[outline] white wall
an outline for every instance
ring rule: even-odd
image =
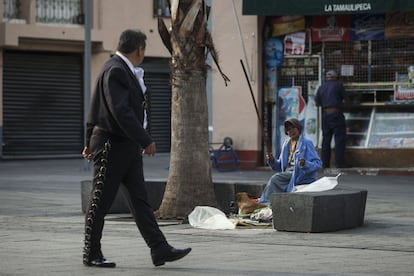
[[[147,0],[143,1],[129,0],[120,0],[116,1],[110,0],[102,0],[96,2],[96,10],[94,6],[94,11],[99,10],[97,14],[100,18],[95,21],[104,32],[104,40],[105,38],[104,48],[108,50],[113,50],[116,48],[119,36],[122,31],[129,28],[134,29],[139,29],[147,34],[147,45],[146,56],[167,57],[170,55],[162,43],[162,42],[158,33],[157,22],[157,18],[153,18],[153,1]],[[166,24],[169,24],[167,19]]]
[[[260,137],[260,130],[255,109],[249,89],[240,61],[242,59],[247,70],[247,62],[248,64],[253,82],[251,83],[256,101],[260,112],[261,96],[257,95],[260,81],[258,79],[258,52],[257,48],[258,42],[258,25],[256,16],[242,16],[242,0],[213,1],[212,12],[212,33],[216,48],[219,53],[220,65],[225,74],[232,80],[226,88],[221,76],[217,69],[213,65],[213,142],[221,142],[225,136],[230,136],[233,140],[235,149],[247,151],[260,151],[261,146]],[[237,23],[238,18],[242,37],[241,39]],[[236,18],[233,8],[233,1],[237,15]],[[247,55],[244,54],[242,41]]]

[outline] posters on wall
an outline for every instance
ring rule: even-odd
[[[296,32],[301,31],[305,29],[305,17],[303,16],[277,16],[272,19],[272,37],[276,37],[287,34]]]
[[[414,37],[414,10],[409,12],[399,12],[386,14],[385,25],[385,37],[391,39],[401,38]]]
[[[306,34],[305,32],[298,32],[294,33],[285,35],[284,42],[284,53],[290,55],[303,55],[305,50],[305,46]]]
[[[402,11],[383,14],[340,14],[313,16],[311,18],[311,30],[312,41],[338,41],[379,40],[414,37],[414,11]],[[276,37],[293,34],[293,33],[302,32],[306,29],[306,21],[304,16],[277,16],[272,18],[272,37]]]
[[[352,15],[351,36],[351,40],[384,40],[385,30],[385,14],[356,14]]]

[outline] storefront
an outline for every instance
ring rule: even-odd
[[[326,70],[334,70],[339,74],[339,79],[345,86],[350,96],[346,109],[347,131],[347,160],[355,166],[364,167],[413,166],[414,160],[414,1],[408,0],[344,1],[277,1],[265,0],[261,1],[243,0],[243,15],[258,15],[264,23],[262,46],[264,54],[263,83],[266,106],[272,106],[272,124],[276,151],[283,137],[280,124],[286,116],[296,116],[303,122],[306,135],[313,139],[316,145],[320,145],[318,110],[313,104],[313,96],[318,85],[324,81],[324,77]]]

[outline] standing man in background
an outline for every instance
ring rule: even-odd
[[[93,188],[85,219],[85,233],[83,255],[83,263],[88,266],[103,267],[115,267],[115,263],[105,258],[101,249],[101,241],[104,224],[104,219],[113,202],[121,183],[125,186],[128,192],[128,202],[138,228],[147,245],[150,249],[153,265],[158,266],[183,258],[190,252],[192,248],[176,249],[169,244],[159,227],[147,198],[147,192],[144,179],[142,154],[153,156],[156,151],[155,143],[145,129],[146,119],[146,97],[142,91],[144,87],[136,77],[135,69],[143,62],[146,44],[146,35],[140,31],[132,30],[126,30],[121,34],[116,54],[107,61],[98,77],[95,90],[92,97],[86,132],[86,146],[82,153],[84,158],[94,163],[94,169]]]
[[[337,75],[335,71],[331,70],[326,73],[326,81],[318,89],[315,98],[315,105],[322,108],[322,133],[323,137],[322,142],[322,160],[324,168],[330,168],[331,146],[331,142],[333,135],[335,138],[335,164],[337,168],[341,168],[348,167],[345,161],[346,131],[346,124],[343,112],[344,102],[347,97],[347,94],[342,84],[337,81]]]

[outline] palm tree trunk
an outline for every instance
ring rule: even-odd
[[[171,2],[172,28],[170,33],[160,20],[159,22],[160,34],[165,45],[171,51],[172,57],[172,98],[170,171],[163,200],[157,214],[159,218],[184,218],[197,206],[205,205],[210,206],[217,206],[211,172],[211,162],[208,150],[208,113],[206,89],[206,73],[207,67],[206,62],[207,14],[207,9],[202,0],[175,0]]]

